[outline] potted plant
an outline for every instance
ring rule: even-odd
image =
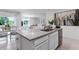
[[[55,20],[51,20],[50,22],[49,20],[49,24],[53,25],[54,21]]]
[[[53,28],[55,28],[54,22],[53,18],[50,22],[49,20],[49,24],[52,25]]]

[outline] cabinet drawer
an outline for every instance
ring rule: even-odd
[[[48,40],[35,47],[36,50],[48,50]]]
[[[48,36],[45,36],[40,38],[36,40],[35,39],[34,46],[36,46],[47,40],[48,40]]]

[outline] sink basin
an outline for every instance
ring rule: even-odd
[[[43,29],[40,31],[52,31],[54,29],[46,29],[48,30]]]

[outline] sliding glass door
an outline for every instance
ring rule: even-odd
[[[28,17],[23,17],[21,23],[22,26],[28,28],[30,27],[30,18]]]
[[[9,31],[10,29],[11,28],[13,27],[16,26],[16,17],[10,17],[4,16],[0,16],[0,29],[3,29],[0,31],[4,31],[5,29],[5,27],[9,27]]]

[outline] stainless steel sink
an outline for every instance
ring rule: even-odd
[[[48,30],[43,29],[40,31],[52,31],[54,29],[46,29]]]

